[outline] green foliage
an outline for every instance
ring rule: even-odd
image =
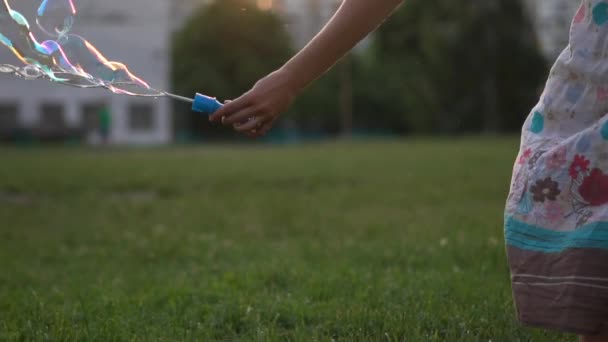
[[[333,133],[340,131],[340,91],[345,84],[341,76],[346,67],[352,72],[354,123],[356,129],[400,133],[444,133],[517,131],[536,100],[547,71],[547,66],[539,51],[533,29],[520,1],[504,0],[441,0],[437,1],[409,0],[374,36],[372,47],[363,53],[350,56],[349,63],[339,65],[304,92],[284,121],[291,121],[298,130]],[[223,99],[234,98],[250,88],[256,80],[277,68],[290,57],[289,38],[280,20],[272,14],[260,11],[247,0],[228,0],[215,2],[199,11],[176,37],[174,53],[174,83],[177,91],[186,94],[203,91]],[[190,123],[201,128],[204,118],[194,115],[198,119]]]
[[[387,78],[401,78],[400,74],[379,73],[378,69],[383,66],[371,58],[368,53],[363,55],[352,54],[346,57],[331,70],[302,94],[294,106],[293,115],[298,128],[307,131],[319,131],[324,133],[335,134],[341,132],[340,111],[340,91],[343,86],[340,76],[344,69],[351,73],[352,79],[354,128],[359,131],[376,131],[398,133],[404,131],[403,103],[399,102],[402,98],[390,96],[401,90],[401,88],[393,89],[399,82],[389,82]]]
[[[220,0],[200,8],[174,37],[173,58],[173,78],[174,88],[178,93],[189,94],[203,92],[225,100],[234,98],[246,91],[259,79],[282,65],[291,54],[290,39],[280,19],[271,12],[259,10],[251,0]],[[199,115],[192,115],[200,120],[193,122],[198,128],[204,119]]]
[[[547,69],[536,43],[532,25],[526,16],[521,1],[505,0],[442,0],[438,1],[410,0],[378,32],[375,39],[376,67],[377,78],[385,79],[381,86],[386,89],[383,110],[392,113],[401,112],[409,129],[418,132],[445,132],[513,130],[518,129],[539,95],[538,90],[544,79]]]
[[[571,337],[525,329],[516,324],[503,239],[502,215],[512,162],[518,147],[518,139],[473,139],[469,140],[386,142],[363,144],[318,144],[302,147],[171,149],[100,152],[88,150],[0,150],[3,160],[0,178],[0,341],[330,341],[569,341]]]
[[[334,133],[338,131],[339,93],[339,71],[337,66],[303,92],[296,102],[290,116],[294,118],[294,121],[298,129],[306,131],[320,131],[324,133]]]
[[[340,109],[339,96],[342,85],[340,75],[344,67],[351,67],[355,129],[365,131],[375,130],[394,133],[444,133],[517,131],[539,96],[539,89],[546,76],[547,66],[539,51],[531,23],[519,1],[505,0],[472,1],[466,0],[446,0],[438,1],[410,0],[373,36],[371,48],[359,54],[350,55],[350,64],[340,64],[307,90],[297,103],[294,109],[297,127],[301,129],[340,132]]]

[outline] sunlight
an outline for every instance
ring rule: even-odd
[[[257,0],[257,6],[262,10],[268,10],[272,9],[273,5],[273,0]]]

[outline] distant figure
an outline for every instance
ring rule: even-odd
[[[107,106],[103,106],[98,112],[99,120],[99,132],[102,144],[107,145],[109,142],[112,121],[111,112]]]
[[[520,151],[513,172],[513,181],[505,213],[505,230],[514,297],[519,319],[525,325],[580,334],[582,341],[608,341],[608,59],[606,52],[608,37],[608,2],[604,0],[583,0],[573,21],[570,33],[570,42],[553,67],[540,100],[531,112],[523,127]],[[399,0],[345,0],[336,15],[315,39],[280,69],[259,81],[252,89],[237,99],[227,104],[209,119],[215,122],[220,121],[251,137],[258,137],[267,133],[281,114],[289,108],[299,93],[328,70],[363,38],[377,27],[403,1]]]

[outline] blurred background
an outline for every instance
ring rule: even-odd
[[[430,2],[412,0],[375,34],[366,40],[325,77],[309,88],[266,140],[277,143],[305,141],[340,136],[365,137],[418,135],[499,134],[516,133],[539,95],[550,65],[567,43],[569,21],[578,2],[566,0],[444,0]],[[257,79],[276,69],[314,36],[340,5],[340,0],[183,0],[165,1],[133,0],[127,1],[109,0],[104,2],[76,1],[79,11],[73,31],[90,40],[110,59],[124,62],[153,87],[192,97],[196,91],[224,100],[235,98],[251,87]],[[121,144],[150,145],[205,142],[236,138],[230,131],[209,126],[205,117],[190,111],[187,105],[171,101],[118,96],[99,90],[80,90],[39,81],[29,82],[2,75],[0,79],[0,141],[13,144],[24,144],[54,142],[76,144]],[[37,1],[27,0],[10,4],[28,17],[33,17]],[[1,63],[18,63],[5,47],[0,52]]]
[[[209,126],[207,118],[172,100],[115,95],[107,91],[79,89],[43,81],[26,81],[7,74],[0,75],[0,341],[574,341],[573,337],[522,328],[515,317],[503,237],[503,212],[523,121],[539,97],[552,62],[567,44],[569,25],[577,0],[409,0],[390,20],[302,95],[269,135],[256,145],[225,128]],[[123,62],[153,87],[192,97],[197,91],[224,100],[239,96],[263,76],[277,68],[316,34],[341,3],[335,0],[75,0],[79,11],[73,30],[95,44],[109,59]],[[15,9],[32,19],[41,0],[8,0]],[[0,46],[0,63],[20,64],[6,48]]]

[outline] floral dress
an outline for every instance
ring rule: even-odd
[[[524,124],[520,152],[515,164],[512,183],[505,214],[505,230],[509,263],[511,269],[514,297],[520,321],[527,325],[583,334],[608,333],[608,0],[583,0],[573,21],[570,33],[570,42],[553,67],[540,100]]]

